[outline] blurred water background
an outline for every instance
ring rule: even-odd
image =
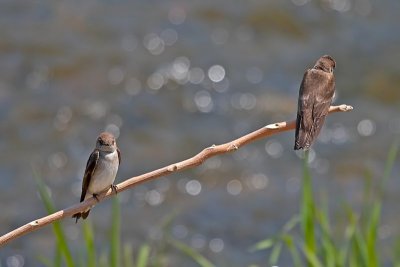
[[[400,63],[400,1],[343,0],[227,1],[132,1],[120,0],[86,1],[24,1],[2,0],[0,4],[0,235],[46,214],[37,192],[31,166],[39,169],[57,207],[62,208],[78,203],[84,167],[99,132],[106,130],[117,135],[122,157],[117,182],[187,158],[208,146],[228,141],[273,122],[293,119],[296,111],[298,88],[304,72],[324,53],[336,58],[337,103],[354,105],[354,112],[331,115],[311,154],[311,164],[317,195],[325,195],[331,205],[338,208],[346,201],[356,208],[361,205],[366,169],[379,179],[390,144],[400,133],[399,101]],[[135,248],[145,241],[157,242],[161,235],[160,224],[170,214],[176,213],[172,227],[172,236],[190,245],[220,266],[244,266],[265,261],[265,253],[249,253],[248,248],[262,238],[273,235],[298,209],[301,179],[301,159],[293,150],[294,132],[288,132],[249,145],[234,153],[213,158],[200,167],[147,183],[120,194],[122,217],[123,241],[131,242]],[[2,266],[41,266],[36,256],[53,256],[54,240],[50,226],[12,242],[0,250],[0,258]],[[400,234],[399,220],[400,182],[392,178],[387,189],[379,238],[385,255],[392,241]],[[96,206],[90,216],[95,225],[96,245],[102,248],[110,222],[111,206],[109,201]],[[80,225],[71,220],[62,221],[72,245],[81,242]],[[171,253],[171,266],[196,266],[181,255]],[[340,220],[340,212],[332,214],[332,224]],[[396,164],[393,177],[397,179],[400,166]]]

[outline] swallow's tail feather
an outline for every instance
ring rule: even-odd
[[[307,131],[304,128],[304,123],[302,123],[302,117],[299,113],[297,116],[296,122],[295,141],[294,149],[297,150],[301,149],[305,149],[309,148],[310,145],[309,138]]]
[[[77,213],[72,216],[72,218],[76,218],[76,224],[80,218],[85,219],[88,217],[90,210],[89,208],[89,210],[82,212]]]
[[[301,123],[301,118],[298,117],[296,123],[295,144],[294,149],[297,150],[301,149],[308,150],[315,140],[319,134],[321,130],[325,120],[325,116],[315,119],[309,130],[305,129],[305,125]]]
[[[306,132],[305,131],[300,129],[299,133],[296,136],[294,149],[297,150],[304,149],[306,150],[310,148],[311,144],[310,139],[310,135]]]

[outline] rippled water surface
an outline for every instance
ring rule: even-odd
[[[226,142],[270,123],[294,118],[299,85],[303,74],[321,54],[330,54],[336,59],[337,103],[354,105],[354,112],[329,116],[325,127],[311,153],[311,164],[317,195],[325,194],[335,208],[345,201],[356,207],[360,206],[366,169],[370,170],[378,180],[381,176],[388,148],[400,132],[399,102],[400,44],[398,1],[342,0],[316,1],[301,0],[283,1],[109,1],[9,1],[0,2],[0,176],[1,234],[43,215],[45,211],[37,192],[31,168],[39,169],[57,207],[63,208],[76,203],[79,199],[82,174],[98,133],[104,130],[111,131],[117,136],[123,159],[118,176],[118,181],[188,158],[210,145]],[[176,212],[171,231],[174,237],[192,246],[219,266],[242,266],[265,262],[265,253],[248,253],[248,248],[260,239],[275,234],[298,210],[301,181],[301,158],[292,150],[294,133],[290,132],[252,143],[233,153],[212,158],[199,167],[146,183],[121,194],[123,241],[132,243],[135,249],[144,241],[158,242],[162,221]],[[49,226],[12,242],[0,251],[1,265],[9,266],[40,266],[36,255],[53,256],[54,237]],[[389,244],[399,233],[399,166],[397,163],[386,194],[380,232],[381,244]],[[111,206],[108,200],[95,207],[90,216],[95,225],[97,247],[103,248],[110,222]],[[62,221],[72,245],[78,245],[80,226],[69,219]],[[193,266],[177,253],[171,261],[177,266]]]

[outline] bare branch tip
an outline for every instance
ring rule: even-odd
[[[344,111],[349,111],[353,110],[353,106],[348,105],[344,105],[343,110]]]

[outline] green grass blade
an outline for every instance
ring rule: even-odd
[[[331,241],[329,237],[324,234],[323,234],[321,238],[322,248],[323,252],[324,266],[327,267],[334,267],[336,266],[337,254],[334,246]]]
[[[277,264],[278,261],[281,253],[282,247],[282,242],[277,242],[273,247],[269,260],[269,264],[273,266],[273,265]]]
[[[37,256],[37,260],[43,265],[47,267],[55,267],[56,265],[49,260],[49,259],[42,256]],[[0,267],[2,266],[0,262]]]
[[[150,254],[150,249],[149,245],[145,244],[141,246],[139,250],[137,259],[136,263],[136,267],[147,267]]]
[[[107,253],[106,252],[102,252],[100,255],[99,260],[98,258],[99,267],[109,267],[110,265],[109,266],[109,261],[107,255]]]
[[[120,237],[121,225],[120,212],[120,208],[118,198],[116,195],[112,200],[112,223],[110,237],[110,266],[113,267],[119,267],[120,265],[120,246],[121,242]]]
[[[92,226],[89,220],[84,220],[83,223],[83,235],[85,243],[87,256],[87,262],[85,266],[90,267],[96,267],[96,252],[94,242],[94,236]]]
[[[370,215],[366,236],[367,249],[368,261],[370,267],[377,267],[379,263],[377,262],[379,261],[378,257],[378,253],[376,249],[377,237],[377,230],[379,226],[380,217],[381,211],[381,203],[376,201],[373,205]]]
[[[339,258],[339,254],[333,241],[333,238],[331,232],[331,228],[329,222],[329,218],[327,210],[327,204],[324,204],[322,209],[315,208],[315,211],[317,220],[317,224],[321,230],[321,234],[320,241],[322,244],[322,256],[324,260],[325,267],[336,267],[336,262]]]
[[[86,267],[86,260],[85,255],[86,257],[86,251],[82,249],[83,250],[79,250],[78,253],[77,258],[75,258],[76,267],[77,266],[82,267]]]
[[[384,171],[382,182],[383,187],[386,183],[386,182],[389,178],[393,168],[394,163],[396,159],[399,148],[399,144],[400,144],[399,140],[396,140],[391,146],[391,147],[388,154],[385,166]]]
[[[344,243],[339,249],[338,262],[338,266],[346,266],[346,263],[348,260],[349,255],[352,248],[352,244],[358,224],[357,225],[358,220],[356,215],[352,210],[348,209],[348,214],[349,220],[348,224],[345,229]]]
[[[300,255],[294,241],[292,236],[287,234],[283,234],[281,238],[284,243],[289,250],[290,253],[293,261],[293,266],[296,267],[301,267],[302,265]]]
[[[400,267],[400,238],[398,237],[397,237],[394,243],[393,248],[393,256],[394,254],[393,265],[395,267]]]
[[[318,258],[318,257],[314,250],[313,252],[305,243],[303,246],[303,251],[306,258],[310,266],[315,267],[325,267]]]
[[[366,239],[368,260],[368,266],[373,267],[377,267],[379,264],[379,256],[376,248],[377,246],[377,229],[378,229],[381,216],[382,203],[382,199],[385,186],[389,178],[393,168],[394,163],[396,159],[399,148],[399,140],[396,140],[391,146],[388,153],[386,161],[384,170],[383,177],[380,184],[379,191],[378,199],[374,201],[372,205],[372,209],[368,209],[368,217],[366,231]]]
[[[359,228],[358,227],[355,231],[353,242],[354,246],[353,245],[354,249],[353,251],[355,259],[356,259],[355,264],[359,266],[369,266],[369,262],[368,249],[365,239],[362,234]]]
[[[215,267],[215,265],[210,262],[210,261],[200,254],[193,249],[189,246],[179,241],[171,239],[171,240],[168,241],[177,249],[189,257],[193,259],[196,263],[202,267]]]
[[[299,224],[300,220],[300,217],[298,215],[294,215],[284,226],[283,229],[283,233],[288,233],[290,231]]]
[[[314,216],[314,208],[315,210],[312,188],[311,176],[309,171],[308,162],[308,151],[305,151],[305,156],[303,166],[303,176],[302,195],[301,208],[300,206],[301,216],[301,224],[302,232],[305,243],[304,245],[307,247],[307,251],[316,253],[316,241],[315,232],[314,225],[315,227]]]
[[[128,243],[125,243],[123,247],[123,266],[126,267],[134,267],[133,258],[133,249],[132,244]]]
[[[62,265],[62,259],[63,255],[61,250],[60,247],[61,246],[56,246],[56,249],[53,264],[54,262],[53,267],[61,267]]]
[[[258,242],[252,246],[249,250],[251,252],[259,251],[261,250],[265,250],[271,248],[276,242],[277,241],[273,238],[269,238]]]
[[[59,221],[55,221],[52,225],[53,232],[56,238],[57,250],[58,248],[64,257],[65,261],[67,267],[74,267],[75,265],[70,249],[69,249],[65,234],[63,230]],[[36,179],[37,185],[38,190],[42,201],[46,209],[49,214],[55,212],[56,210],[54,206],[46,188],[38,173],[33,169],[33,173]]]

